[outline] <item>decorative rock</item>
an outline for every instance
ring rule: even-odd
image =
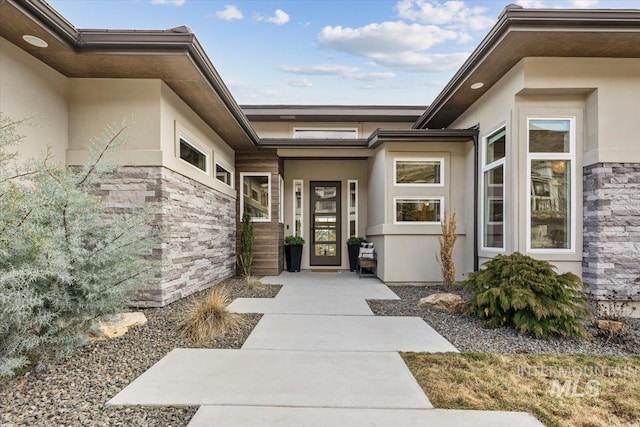
[[[613,334],[618,333],[623,329],[624,325],[622,322],[610,320],[596,320],[596,325],[599,329]]]
[[[432,307],[444,310],[448,312],[453,312],[457,310],[464,302],[461,296],[456,294],[446,293],[436,293],[420,299],[418,306],[421,307]]]
[[[147,317],[141,312],[131,312],[129,313],[123,313],[113,316],[108,319],[102,319],[97,321],[97,331],[93,331],[91,334],[90,339],[95,340],[112,339],[124,335],[128,330],[130,328],[143,325],[147,323]]]

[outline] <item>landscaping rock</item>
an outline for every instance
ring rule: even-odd
[[[90,339],[94,340],[109,339],[119,337],[125,334],[130,328],[147,324],[147,319],[143,312],[131,312],[129,313],[121,313],[106,319],[100,319],[96,326],[96,331],[91,332]]]
[[[596,324],[597,328],[603,331],[611,333],[617,333],[621,332],[625,324],[622,322],[610,320],[596,320]]]
[[[464,302],[461,296],[456,294],[448,293],[436,293],[420,299],[418,306],[421,307],[432,307],[444,310],[451,313],[458,311],[458,310]]]

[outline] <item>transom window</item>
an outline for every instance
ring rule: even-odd
[[[324,129],[320,128],[295,128],[293,131],[294,138],[299,139],[357,139],[357,129],[353,128],[338,129],[328,128]]]
[[[216,163],[216,179],[231,187],[233,187],[233,176],[232,172],[231,172],[223,166],[218,163]]]
[[[184,138],[180,136],[179,143],[179,151],[180,159],[188,163],[204,172],[208,172],[207,168],[208,160],[208,156],[201,150],[194,145],[189,142]]]
[[[444,158],[396,158],[394,161],[394,184],[400,186],[440,186],[444,185],[443,172]]]
[[[242,190],[241,205],[241,212],[248,212],[254,222],[271,222],[271,177],[269,173],[241,173],[241,186]]]
[[[484,138],[484,158],[482,170],[482,231],[482,248],[505,250],[504,231],[504,208],[505,186],[504,180],[505,174],[506,144],[506,128],[502,127]]]
[[[528,222],[528,248],[533,251],[546,252],[573,252],[575,245],[575,203],[576,199],[575,182],[575,118],[527,118],[528,140],[528,160],[527,169],[528,175],[527,184],[529,196],[527,204]]]
[[[394,198],[394,216],[396,224],[405,223],[440,223],[444,205],[443,198],[408,198]]]

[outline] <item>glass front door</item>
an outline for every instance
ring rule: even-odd
[[[310,234],[311,238],[310,261],[311,266],[341,266],[341,247],[340,243],[341,237],[341,182],[316,182],[310,182],[310,211],[311,217]]]

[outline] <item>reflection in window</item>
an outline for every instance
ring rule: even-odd
[[[190,164],[207,173],[207,156],[201,151],[193,145],[188,142],[184,139],[180,138],[179,142],[180,158]]]
[[[440,222],[442,205],[442,199],[395,199],[395,216],[396,222]]]
[[[574,169],[575,151],[573,140],[573,119],[528,119],[529,143],[529,205],[530,249],[572,249],[573,234],[572,211],[575,200],[574,190],[572,186],[572,174]]]
[[[217,179],[222,182],[229,186],[232,186],[232,173],[219,164],[217,162],[216,165],[216,179]]]
[[[483,184],[482,224],[483,228],[482,241],[482,247],[494,249],[504,249],[504,184],[506,149],[506,129],[502,127],[484,139],[484,148],[485,152],[482,178]]]
[[[293,213],[294,223],[294,231],[295,235],[299,236],[303,236],[303,180],[293,180],[293,203],[294,209]]]
[[[356,237],[358,232],[357,215],[358,217],[358,206],[357,202],[358,196],[358,180],[348,180],[349,190],[348,206],[349,224],[349,237]]]
[[[395,159],[395,184],[434,185],[439,185],[443,183],[442,178],[442,165],[443,161],[440,159],[414,159],[410,160],[404,159]]]
[[[283,176],[279,176],[279,202],[278,200],[279,206],[279,223],[283,224],[284,222],[284,190],[284,181],[282,177]]]
[[[241,174],[243,192],[241,201],[242,205],[242,211],[250,214],[253,220],[262,221],[270,221],[270,180],[268,174]]]

